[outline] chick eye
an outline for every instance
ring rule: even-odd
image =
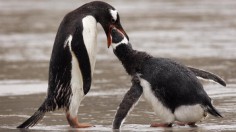
[[[112,23],[115,23],[115,19],[113,17],[111,20]]]

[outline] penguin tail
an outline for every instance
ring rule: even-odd
[[[223,118],[223,116],[219,113],[221,112],[217,112],[219,111],[215,108],[214,109],[214,105],[213,107],[211,103],[210,105],[207,106],[206,109],[207,112],[216,117],[220,117]]]
[[[45,113],[44,111],[38,111],[40,110],[37,111],[28,119],[16,128],[26,128],[33,127],[36,123],[37,125],[38,120],[39,121],[44,117]]]
[[[52,107],[48,106],[48,100],[45,100],[44,102],[39,108],[31,117],[21,124],[22,125],[17,126],[17,128],[27,128],[32,127],[38,123],[44,116],[47,111],[51,111],[54,109],[49,109]]]

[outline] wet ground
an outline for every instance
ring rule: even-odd
[[[218,119],[211,116],[206,120],[198,124],[198,128],[180,127],[176,126],[167,129],[161,128],[150,128],[149,124],[159,120],[149,105],[142,98],[140,102],[130,114],[122,128],[123,131],[232,131],[236,131],[236,65],[236,1],[232,0],[197,0],[199,1],[191,0],[152,0],[142,1],[121,0],[119,1],[109,1],[109,3],[116,7],[121,16],[122,25],[128,34],[135,49],[144,50],[155,56],[172,58],[188,65],[213,72],[222,77],[227,83],[227,87],[223,87],[215,83],[203,81],[204,87],[207,92],[214,100],[214,104],[219,111],[224,115],[224,118]],[[43,101],[47,90],[48,69],[49,61],[55,35],[61,20],[66,13],[78,7],[87,1],[40,0],[26,0],[22,1],[14,0],[0,0],[0,107],[0,131],[18,131],[15,127],[21,123],[34,113],[34,112]],[[45,131],[49,130],[58,131],[111,131],[111,124],[118,105],[124,94],[130,88],[130,78],[125,72],[123,68],[114,55],[111,49],[107,49],[105,35],[99,25],[99,33],[98,40],[99,46],[94,78],[91,90],[83,101],[79,111],[79,121],[93,123],[96,127],[85,129],[73,129],[69,128],[63,111],[58,111],[46,114],[45,118],[36,126],[31,131]]]

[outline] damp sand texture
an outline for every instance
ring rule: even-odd
[[[118,10],[121,17],[121,21],[124,28],[129,36],[134,48],[139,50],[146,51],[154,56],[172,58],[184,64],[209,71],[215,73],[223,78],[227,83],[227,87],[223,87],[215,83],[203,81],[204,89],[214,101],[214,105],[222,114],[225,118],[219,119],[211,116],[203,122],[199,123],[197,128],[181,127],[175,126],[172,128],[149,128],[150,123],[160,121],[151,108],[142,98],[139,103],[130,114],[122,127],[122,131],[232,131],[236,131],[236,67],[236,1],[230,0],[220,1],[222,0],[180,0],[176,1],[168,0],[160,0],[156,1],[152,0],[144,1],[139,0],[135,1],[128,0],[112,1],[108,2]],[[0,125],[0,131],[19,131],[15,128],[33,114],[43,101],[46,95],[49,63],[51,53],[54,39],[59,25],[65,14],[89,1],[84,0],[80,1],[73,0],[69,2],[61,0],[40,0],[42,1],[29,0],[22,2],[15,0],[0,0],[0,23],[1,27],[0,34]],[[124,95],[131,85],[130,78],[124,70],[120,63],[113,53],[111,49],[107,49],[106,42],[106,37],[101,27],[98,25],[99,32],[98,37],[98,46],[97,61],[92,86],[90,91],[82,103],[79,110],[79,121],[95,124],[94,128],[79,129],[79,131],[111,131],[111,125],[118,106]],[[63,110],[47,113],[43,120],[39,124],[32,128],[32,131],[78,131],[78,129],[73,129],[68,126]]]

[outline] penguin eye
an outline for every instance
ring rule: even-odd
[[[115,23],[115,19],[113,17],[111,20],[112,23]]]

